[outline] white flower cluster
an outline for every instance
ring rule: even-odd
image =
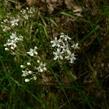
[[[39,73],[45,72],[48,69],[46,68],[46,64],[41,62],[40,63],[37,63],[38,65],[33,67],[33,65],[32,66],[30,62],[27,62],[27,64],[26,65],[20,65],[21,69],[22,69],[22,77],[24,77],[25,78],[25,82],[28,82],[32,80],[36,80],[37,79],[37,75],[39,74],[40,75]],[[33,68],[32,67],[33,67]]]
[[[55,37],[55,39],[51,41],[52,47],[53,49],[54,47],[54,53],[53,51],[54,56],[54,60],[62,60],[66,59],[67,60],[71,63],[74,63],[75,59],[76,61],[75,52],[74,54],[75,49],[79,49],[78,43],[75,43],[71,46],[70,47],[69,41],[71,41],[71,38],[67,35],[66,35],[63,33],[62,32],[59,38]]]
[[[17,45],[18,42],[23,41],[23,36],[19,35],[21,36],[17,36],[16,31],[14,34],[13,32],[10,36],[10,37],[4,45],[6,51],[12,51],[14,55],[14,50],[16,49]]]
[[[4,19],[1,23],[1,26],[4,32],[5,32],[11,29],[11,28],[19,25],[19,19],[15,17],[12,17]]]
[[[22,77],[25,77],[25,82],[28,82],[32,80],[36,80],[37,79],[37,75],[40,73],[45,72],[47,70],[46,65],[46,64],[41,61],[40,62],[40,57],[38,56],[37,47],[35,46],[34,48],[30,48],[29,52],[27,52],[27,56],[28,55],[31,57],[36,57],[34,58],[38,60],[36,62],[34,66],[31,62],[27,62],[26,65],[20,65],[20,66],[22,70]]]
[[[18,14],[14,16],[9,13],[8,14],[6,17],[7,18],[5,18],[1,21],[0,25],[3,31],[4,32],[5,32],[9,31],[15,27],[21,26],[18,24],[22,24],[20,23],[24,24],[22,23],[26,21],[24,20],[28,20],[33,17],[34,17],[36,12],[36,8],[32,7],[28,8],[28,6],[26,9],[22,9],[20,12],[19,14],[18,12]]]
[[[37,78],[34,70],[33,72],[31,69],[31,63],[29,62],[27,62],[26,65],[20,65],[20,67],[22,70],[22,77],[25,77],[25,82],[29,82],[31,80],[36,80]]]
[[[36,11],[37,10],[33,7],[28,8],[28,7],[25,9],[23,9],[19,12],[21,12],[21,16],[26,20],[27,20],[35,15]]]

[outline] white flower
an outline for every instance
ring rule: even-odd
[[[13,33],[10,35],[10,39],[14,42],[21,41],[23,40],[23,37],[21,36],[18,37],[16,33],[17,32]]]
[[[29,62],[27,62],[27,65],[30,66],[32,64]]]
[[[19,19],[12,18],[14,19],[10,20],[11,27],[12,26],[18,26]]]
[[[67,50],[66,53],[65,59],[69,60],[71,56],[71,54],[72,54],[70,50]]]
[[[14,46],[10,46],[11,50],[13,50],[18,46],[15,44],[12,45]]]
[[[62,53],[66,53],[69,49],[69,45],[67,44],[63,44],[63,45],[62,47],[61,45]]]
[[[77,59],[76,58],[74,53],[75,52],[72,52],[71,51],[73,47],[73,50],[74,51],[74,49],[79,49],[78,43],[74,43],[73,46],[70,46],[69,41],[70,40],[72,39],[67,35],[63,33],[61,33],[59,38],[58,40],[55,36],[55,38],[52,42],[51,40],[52,46],[53,48],[54,46],[56,51],[53,52],[54,56],[54,60],[58,60],[58,59],[62,60],[66,59],[67,60],[71,62],[69,63],[75,63],[73,62]]]
[[[26,13],[23,17],[27,20],[29,19],[29,17]]]
[[[25,65],[20,65],[20,66],[22,70],[22,77],[26,78],[25,79],[25,82],[29,82],[31,80],[36,80],[37,79],[36,74],[36,73],[28,68],[29,67],[27,66],[32,64],[29,62],[27,62],[25,67]]]
[[[25,68],[25,66],[24,65],[20,65],[20,68]]]
[[[27,78],[26,77],[25,82],[29,82],[31,80]]]
[[[25,8],[24,10],[23,8],[20,12],[22,12],[20,13],[24,15],[26,12]]]
[[[37,80],[37,78],[34,74],[34,76],[30,78],[25,78],[25,82],[30,82],[32,80]]]
[[[60,38],[65,39],[63,40],[67,41],[72,39],[67,35],[66,35],[63,33],[61,33]]]
[[[63,60],[63,55],[62,57],[63,54],[59,48],[58,48],[56,52],[53,52],[54,56],[54,60],[60,59]]]
[[[2,23],[7,23],[8,21],[8,19],[4,19]]]
[[[26,77],[28,74],[27,70],[22,70],[22,77]]]
[[[9,27],[5,25],[6,26],[2,25],[1,25],[3,29],[4,32],[8,31],[9,29],[10,31],[10,27]]]
[[[37,60],[37,63],[40,63],[40,60]]]
[[[25,77],[34,73],[30,70],[25,70],[27,69],[23,70],[22,69],[22,74],[23,72],[22,77]]]
[[[67,55],[68,56],[65,56],[66,59],[70,61],[70,63],[74,63],[74,62],[76,59],[75,54],[70,52],[70,50]]]
[[[8,49],[6,46],[5,51],[9,51],[9,47]]]
[[[25,9],[23,9],[19,12],[21,12],[21,16],[26,20],[27,20],[35,15],[34,13],[36,12],[35,8],[34,7],[28,8],[28,7]]]
[[[79,44],[78,43],[74,43],[71,47],[75,49],[79,49]]]
[[[38,72],[43,72],[47,70],[46,65],[46,64],[41,62],[37,68]]]
[[[28,74],[32,74],[33,73],[30,69],[28,72]]]
[[[10,36],[10,37],[4,45],[5,49],[6,50],[10,50],[8,49],[12,50],[16,50],[14,49],[18,46],[17,45],[18,42],[23,40],[23,37],[21,36],[17,36],[17,34],[16,33],[12,33]]]
[[[60,43],[62,42],[59,38],[59,41],[56,36],[55,39],[51,41],[52,47],[60,47]]]
[[[35,45],[34,49],[30,48],[29,52],[26,53],[32,57],[39,54],[38,53],[37,50],[36,52],[37,48]]]

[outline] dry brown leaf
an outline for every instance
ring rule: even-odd
[[[31,5],[35,4],[35,0],[26,0],[26,1],[29,6],[33,6]]]
[[[64,3],[68,9],[74,10],[75,14],[76,12],[80,12],[78,13],[76,14],[79,16],[81,16],[79,13],[81,13],[82,9],[81,7],[76,4],[74,0],[26,0],[28,5],[30,6],[35,5],[41,8],[40,9],[42,9],[42,7],[44,7],[44,6],[48,8],[48,12],[51,13],[56,9],[59,7],[61,7],[63,4]],[[43,8],[44,9],[46,8]]]
[[[64,0],[64,2],[66,5],[68,9],[72,9],[72,8],[74,5],[74,0]]]

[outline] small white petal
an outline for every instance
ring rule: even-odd
[[[9,47],[13,50],[16,48],[13,46]]]
[[[25,68],[25,66],[24,65],[20,65],[20,68]]]
[[[9,51],[9,48],[5,48],[5,51]]]
[[[37,63],[40,63],[40,60],[37,60]]]
[[[27,62],[27,65],[30,66],[32,64],[29,62]]]
[[[29,70],[28,73],[28,74],[32,74],[33,72]]]
[[[29,79],[25,79],[25,82],[29,82],[31,80]]]

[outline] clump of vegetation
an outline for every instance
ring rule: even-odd
[[[1,68],[0,73],[0,109],[53,109],[80,109],[108,109],[109,105],[108,90],[108,85],[109,77],[108,79],[109,63],[109,51],[108,53],[109,46],[108,27],[109,19],[108,12],[109,8],[108,5],[108,1],[99,0],[99,1],[90,0],[78,1],[65,0],[61,1],[55,0],[40,1],[34,2],[34,0],[21,1],[13,0],[5,0],[0,2],[0,42],[0,64]]]

